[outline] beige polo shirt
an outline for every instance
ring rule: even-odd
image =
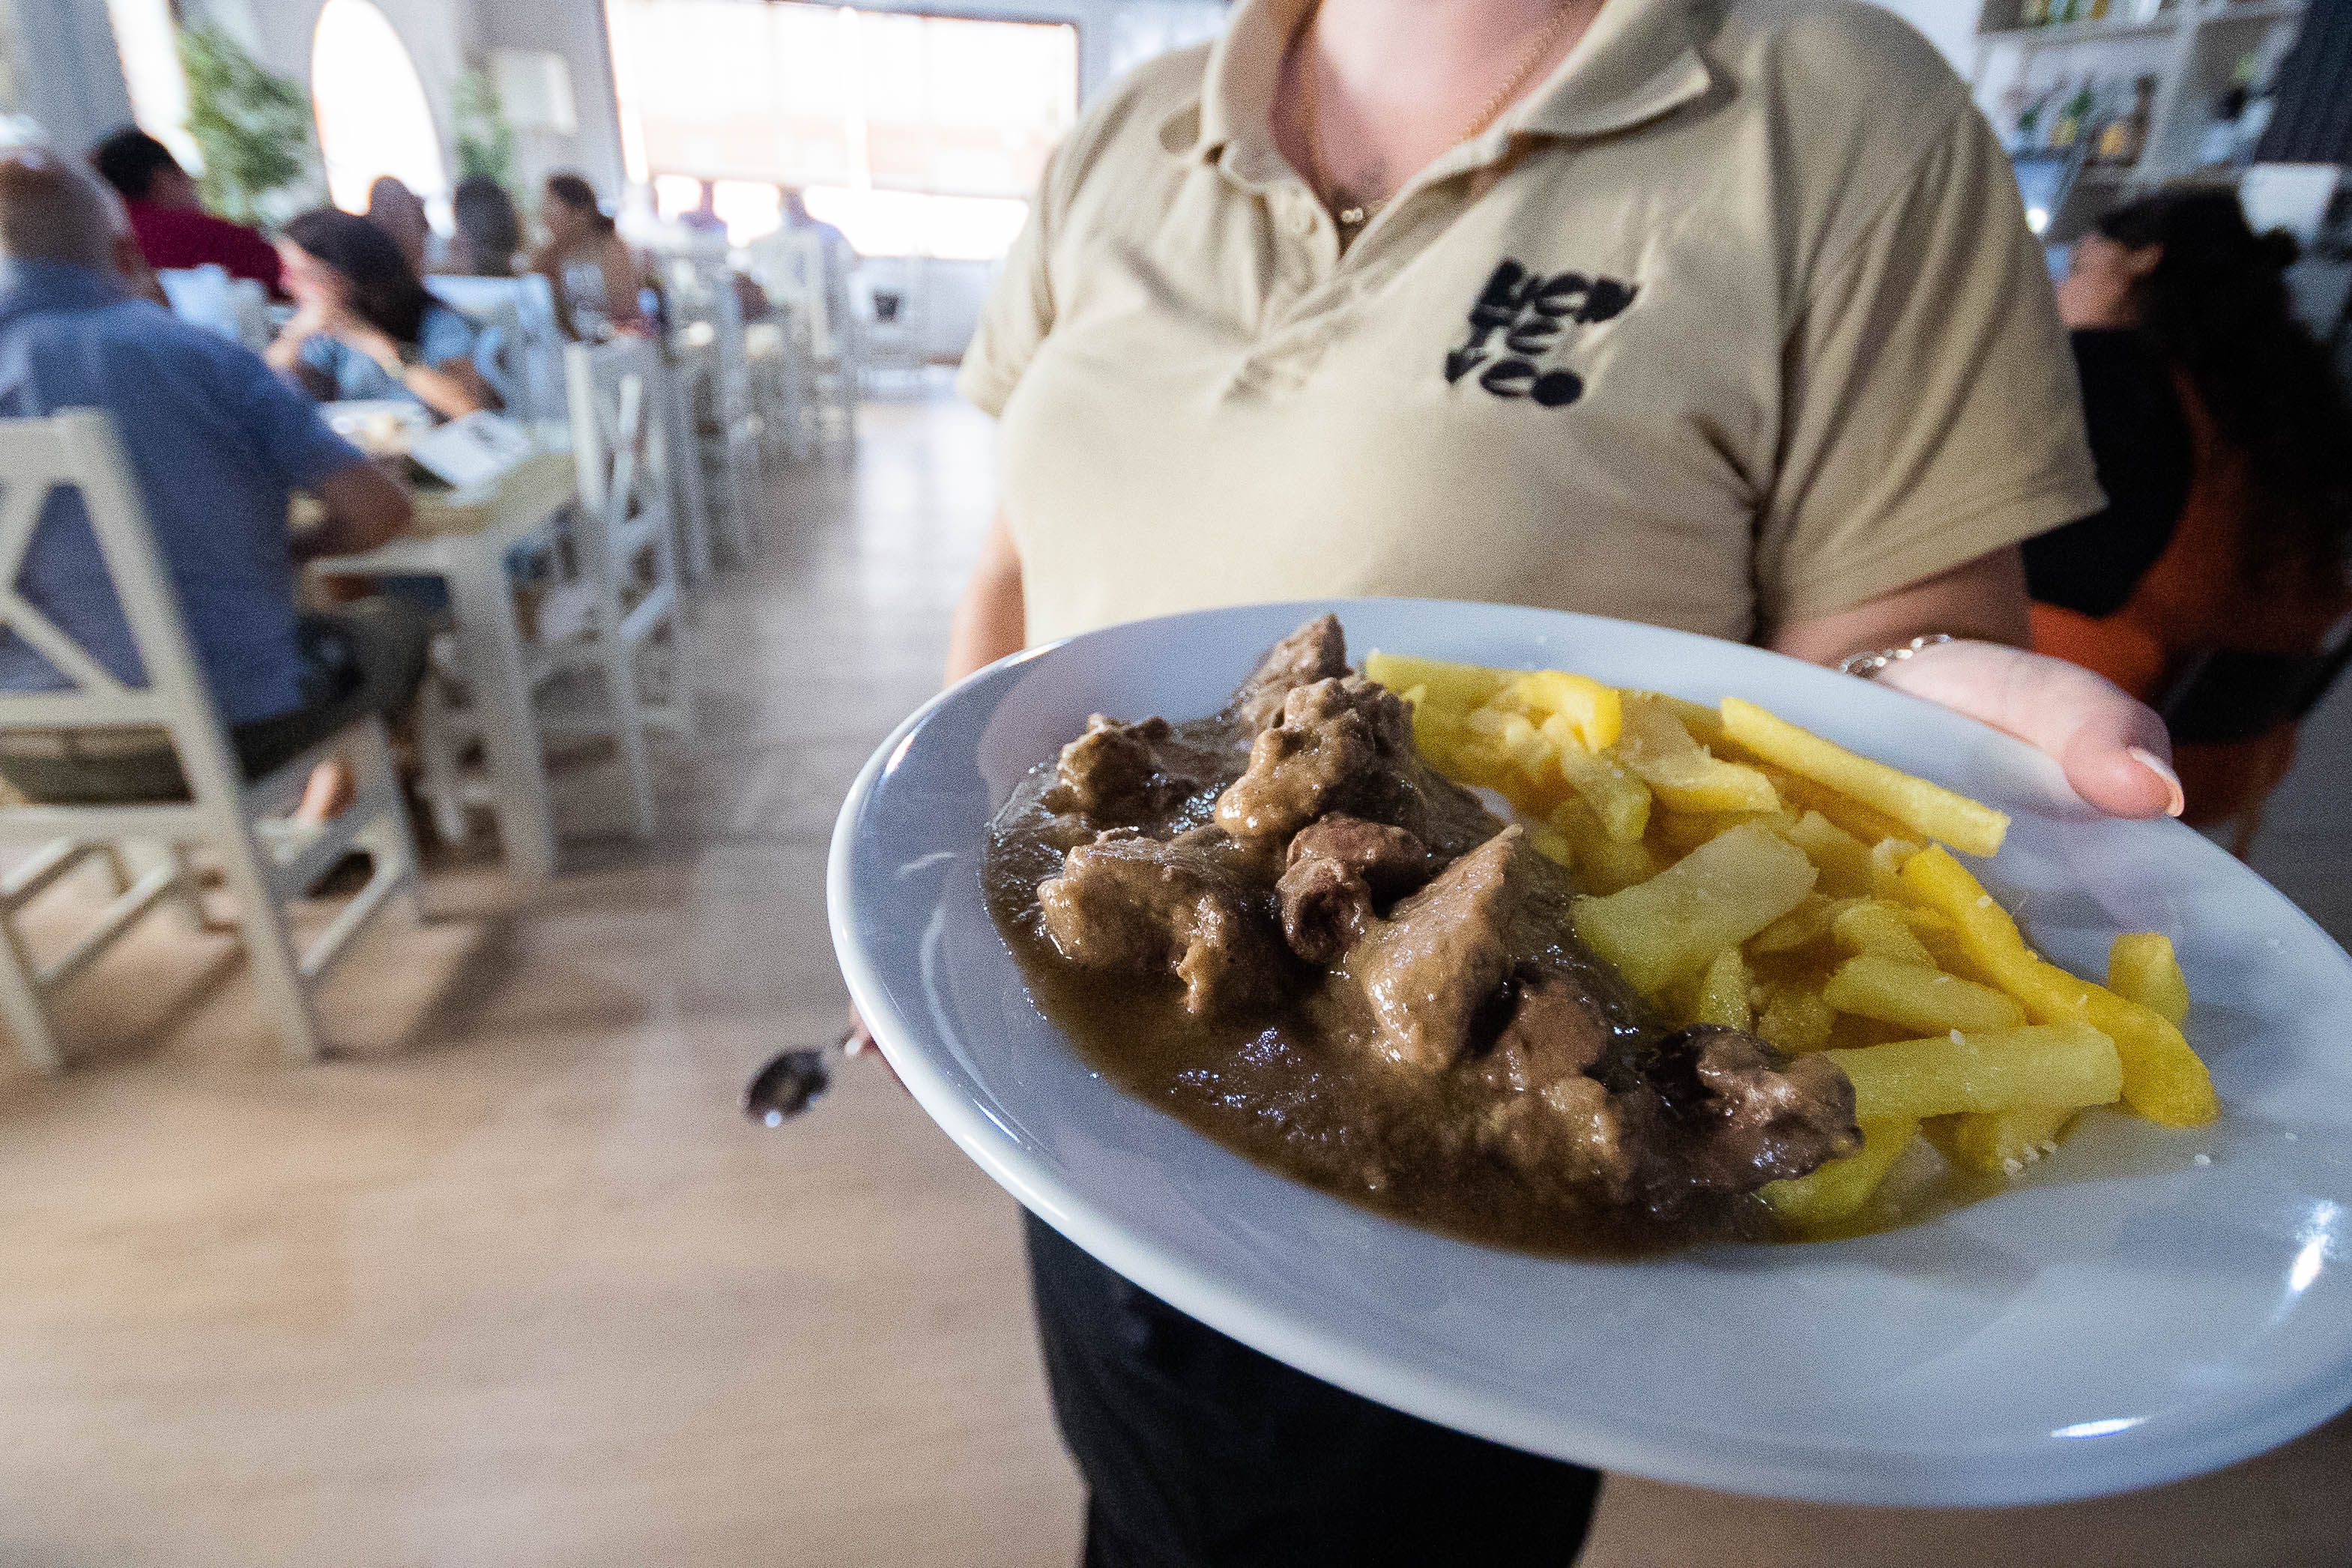
[[[1268,115],[1282,52],[1306,0],[1243,0],[1219,44],[1153,61],[1095,104],[1056,154],[961,371],[964,395],[1001,418],[1003,501],[1022,556],[1030,638],[1041,641],[1118,621],[1231,602],[1358,593],[1502,601],[1590,611],[1742,640],[1889,591],[2099,508],[2070,355],[2007,162],[1951,70],[1906,24],[1866,4],[1611,0],[1563,64],[1494,127],[1417,175],[1342,253],[1332,220],[1273,146]]]

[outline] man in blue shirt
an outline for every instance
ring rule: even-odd
[[[0,155],[0,417],[37,417],[75,407],[110,413],[201,667],[248,777],[270,772],[365,711],[385,712],[408,699],[422,674],[426,628],[415,610],[373,601],[330,616],[298,613],[294,593],[299,559],[372,549],[406,528],[411,511],[405,492],[324,426],[312,406],[248,350],[124,292],[117,256],[131,240],[115,204],[76,163],[35,149]],[[145,676],[78,495],[59,490],[49,497],[18,577],[22,594],[116,676],[136,685]],[[67,802],[182,798],[185,789],[169,746],[152,735],[97,736],[0,730],[0,772],[33,799]],[[0,689],[54,691],[68,684],[31,646],[0,630]],[[314,781],[305,810],[328,815],[348,792],[348,778],[331,766]],[[289,529],[289,501],[298,488],[320,498],[328,520],[297,538]]]

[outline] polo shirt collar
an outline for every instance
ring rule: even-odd
[[[1549,78],[1495,126],[1468,144],[1479,162],[1491,159],[1514,134],[1571,138],[1595,136],[1644,123],[1706,93],[1713,79],[1697,46],[1700,0],[1605,0],[1583,38]],[[1242,0],[1207,59],[1200,98],[1170,116],[1161,128],[1162,143],[1172,152],[1217,164],[1250,185],[1279,178],[1286,167],[1271,141],[1271,108],[1287,46],[1315,0]]]
[[[0,319],[9,319],[32,311],[58,309],[88,309],[119,302],[127,297],[119,281],[105,271],[72,263],[32,258],[0,258]]]

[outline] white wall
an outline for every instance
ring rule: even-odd
[[[5,37],[11,55],[8,75],[19,101],[15,108],[37,120],[57,147],[80,151],[131,120],[130,101],[103,0],[0,0],[0,37]]]

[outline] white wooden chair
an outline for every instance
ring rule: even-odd
[[[748,562],[757,543],[754,524],[760,444],[740,301],[725,261],[685,254],[667,258],[666,274],[680,360],[691,364],[698,357],[708,370],[699,385],[688,382],[689,403],[715,538],[731,565]]]
[[[439,275],[425,279],[428,288],[437,298],[501,333],[499,376],[491,377],[507,406],[504,412],[550,448],[558,448],[571,432],[565,411],[564,341],[558,320],[551,289],[546,277],[533,274],[510,278]]]
[[[593,348],[575,344],[565,351],[582,519],[579,535],[593,563],[601,624],[612,627],[622,666],[633,675],[636,705],[646,726],[691,740],[690,687],[684,670],[685,632],[676,534],[671,523],[667,441],[655,406],[659,361],[651,343],[636,339],[619,339]]]
[[[853,278],[838,272],[820,233],[813,229],[782,229],[761,242],[752,253],[771,298],[790,318],[794,427],[788,434],[788,448],[795,458],[806,455],[813,446],[835,441],[854,442],[860,378],[856,318],[847,307]]]
[[[26,1057],[46,1071],[63,1065],[47,1002],[151,908],[169,897],[205,922],[187,852],[200,847],[218,862],[260,998],[291,1055],[308,1060],[320,1053],[311,989],[364,923],[396,896],[415,917],[415,859],[408,821],[380,722],[366,716],[259,780],[245,779],[198,664],[147,526],[142,506],[105,414],[80,410],[41,420],[0,421],[0,622],[70,683],[63,691],[0,693],[0,729],[65,733],[153,729],[176,756],[190,795],[184,802],[113,805],[0,804],[0,838],[39,846],[0,880],[0,1012]],[[60,488],[77,489],[148,681],[143,687],[127,686],[16,590],[24,559],[48,495]],[[32,901],[94,856],[110,871],[116,895],[92,928],[56,958],[38,962],[19,932],[17,917]],[[307,946],[297,948],[284,909],[354,849],[371,858],[369,882]],[[339,752],[351,761],[359,780],[356,802],[312,834],[285,831],[313,765]],[[154,862],[134,880],[125,862],[137,858]]]
[[[650,838],[656,822],[647,730],[656,728],[690,739],[690,685],[684,665],[686,642],[677,541],[672,529],[667,438],[655,404],[659,364],[654,346],[642,339],[618,338],[596,346],[571,345],[564,352],[579,501],[572,522],[541,560],[548,570],[532,634],[524,650],[524,672],[540,732],[548,738],[610,737],[628,790],[635,833]],[[466,837],[466,808],[487,799],[487,783],[468,778],[461,761],[480,721],[455,691],[464,681],[452,641],[440,640],[419,707],[420,791],[432,806],[436,831],[452,842]]]

